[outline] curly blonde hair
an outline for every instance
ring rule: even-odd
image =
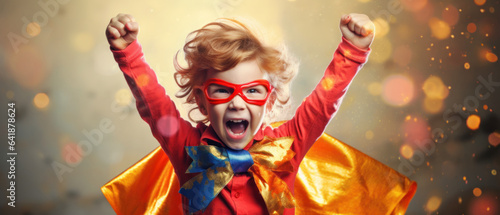
[[[190,33],[187,37],[187,41],[183,48],[184,53],[187,66],[183,67],[179,64],[178,57],[179,51],[174,58],[174,64],[176,71],[174,75],[175,80],[180,89],[175,97],[182,98],[186,97],[186,103],[196,105],[196,94],[202,92],[195,86],[201,86],[205,82],[207,72],[212,71],[219,72],[226,71],[234,67],[241,62],[252,60],[256,60],[262,71],[268,75],[270,83],[275,89],[271,97],[278,101],[272,109],[283,108],[289,104],[290,98],[290,94],[289,87],[290,83],[297,73],[298,69],[298,62],[292,57],[288,53],[285,46],[279,47],[273,47],[263,43],[263,40],[255,35],[246,25],[239,21],[232,19],[220,19],[206,25],[201,28]],[[194,120],[191,116],[192,111],[200,109],[197,105],[189,111],[188,117],[192,122],[209,122],[207,117],[201,120]],[[267,114],[271,116],[274,114]]]

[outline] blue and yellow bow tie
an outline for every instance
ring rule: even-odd
[[[290,161],[295,154],[290,148],[294,139],[291,137],[285,137],[274,139],[266,137],[261,141],[256,143],[248,150],[234,150],[227,148],[223,148],[211,145],[191,146],[186,146],[186,151],[193,161],[185,173],[200,173],[185,183],[181,188],[179,192],[189,199],[189,212],[193,213],[197,211],[205,209],[209,204],[231,180],[235,173],[251,172],[253,175],[254,180],[266,204],[269,214],[282,214],[285,208],[291,208],[295,205],[293,196],[285,182],[273,173],[283,171],[292,172],[293,168]]]

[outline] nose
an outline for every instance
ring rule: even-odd
[[[245,108],[246,107],[245,102],[241,96],[240,95],[236,95],[230,102],[228,107],[232,110],[241,110]]]

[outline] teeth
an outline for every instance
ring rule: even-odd
[[[243,122],[243,120],[229,120],[234,123],[239,123]]]

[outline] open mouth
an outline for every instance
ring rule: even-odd
[[[245,134],[247,130],[249,123],[247,120],[241,119],[237,119],[239,120],[233,119],[235,120],[228,120],[226,123],[226,130],[227,130],[230,137],[234,139],[238,139],[242,138]]]

